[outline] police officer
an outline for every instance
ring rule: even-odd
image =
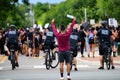
[[[17,30],[16,30],[14,25],[12,25],[9,30],[7,36],[7,40],[6,38],[7,42],[6,40],[8,49],[8,53],[10,56],[10,51],[9,50],[11,45],[14,45],[15,55],[16,62],[16,66],[19,67],[18,60],[18,48],[19,50],[18,43],[19,41],[18,40],[19,34]]]
[[[73,59],[75,68],[74,69],[76,72],[77,70],[77,62],[76,57],[77,55],[78,45],[80,42],[80,40],[77,29],[73,29],[73,31],[71,35],[70,36],[70,48],[72,52],[73,50],[73,56],[74,58]]]
[[[49,47],[52,51],[52,58],[55,59],[55,57],[53,53],[55,52],[55,36],[52,29],[51,25],[49,25],[47,29],[47,30],[44,35],[46,36],[46,38],[44,42],[44,49],[45,47],[45,46],[49,46]]]
[[[102,27],[98,32],[97,34],[100,45],[99,44],[99,48],[100,62],[100,67],[97,69],[104,69],[103,63],[103,59],[104,51],[102,49],[102,45],[101,44],[105,43],[103,42],[108,42],[108,44],[111,44],[112,33],[107,27],[107,21],[102,21],[101,23]],[[113,62],[113,57],[111,55],[111,59],[112,69],[115,69]],[[108,46],[111,47],[111,45]],[[112,51],[111,50],[111,52],[112,52]]]

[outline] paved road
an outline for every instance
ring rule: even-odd
[[[59,80],[59,73],[58,69],[44,70],[46,69],[28,69],[26,70],[22,69],[18,69],[14,71],[10,70],[6,70],[1,72],[0,70],[0,80]],[[80,68],[82,69],[78,69],[80,70],[76,72],[74,71],[71,72],[71,76],[72,80],[120,80],[120,71],[119,71],[120,69],[110,70],[100,70],[94,69],[84,68]],[[65,80],[66,78],[66,72],[65,74]]]
[[[59,74],[59,69],[58,67],[54,69],[47,70],[45,69],[45,65],[43,65],[44,61],[43,55],[42,53],[41,58],[30,58],[23,55],[19,55],[19,61],[20,67],[14,70],[15,71],[11,70],[11,65],[9,61],[8,61],[6,56],[0,56],[0,80],[59,80],[60,75]],[[98,55],[97,53],[95,58],[86,58],[88,57],[83,58],[79,57],[82,55],[79,54],[77,58],[78,62],[78,70],[77,72],[73,70],[72,69],[71,76],[72,80],[120,80],[120,56],[115,58],[114,57],[116,69],[114,70],[108,70],[105,68],[104,70],[100,70],[96,69],[99,67],[99,60]],[[66,80],[66,74],[67,74],[65,70],[65,80]],[[85,57],[86,55],[88,53],[85,53]]]

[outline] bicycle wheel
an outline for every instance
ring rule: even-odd
[[[106,59],[106,66],[109,71],[111,64],[111,62],[110,55],[108,55]]]
[[[73,56],[74,55],[70,54],[70,70],[72,70],[73,64]]]
[[[11,54],[11,58],[12,70],[16,69],[15,68],[15,56],[12,52]]]
[[[59,62],[59,55],[57,51],[53,53],[51,53],[51,60],[50,64],[51,68],[56,68],[58,66]]]
[[[47,51],[46,53],[46,57],[45,61],[46,69],[49,70],[50,68],[50,55]]]

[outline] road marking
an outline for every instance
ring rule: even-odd
[[[0,57],[0,62],[2,60],[3,56],[1,54]]]
[[[0,67],[0,70],[3,70],[3,67]]]
[[[77,65],[77,68],[86,68],[87,66],[87,68],[91,66],[85,65]]]
[[[7,56],[3,56],[1,60],[0,59],[0,63],[4,63],[7,58]]]
[[[33,68],[38,69],[42,68],[46,68],[45,65],[36,65],[34,66],[33,67]],[[77,68],[87,68],[91,66],[85,65],[77,65]],[[56,68],[58,68],[57,66]]]
[[[37,66],[34,66],[32,67],[36,69],[41,68],[46,68],[45,65],[35,65]]]

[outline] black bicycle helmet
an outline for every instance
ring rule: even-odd
[[[105,27],[107,26],[107,21],[102,21],[101,24],[104,28]]]

